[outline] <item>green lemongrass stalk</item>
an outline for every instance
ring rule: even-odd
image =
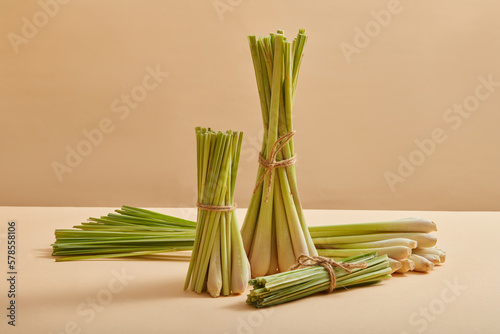
[[[397,220],[384,222],[378,222],[362,223],[322,226],[315,226],[309,227],[309,229],[313,238],[320,237],[342,236],[346,236],[393,232],[412,232],[429,233],[437,230],[436,224],[432,221],[420,218],[406,218]]]
[[[182,219],[143,209],[123,205],[122,208],[99,218],[89,218],[88,221],[76,226],[72,229],[56,229],[55,234],[56,240],[52,247],[54,256],[62,256],[55,261],[88,260],[93,259],[116,258],[151,255],[157,253],[161,253],[191,250],[194,240],[196,223]]]
[[[251,276],[251,271],[250,264],[247,257],[237,221],[236,214],[234,210],[231,213],[228,236],[228,242],[231,253],[231,258],[228,267],[230,266],[231,278],[230,277],[231,285],[231,291],[235,294],[240,294],[245,292],[249,280]],[[239,156],[240,158],[242,139],[243,133],[240,133],[238,140],[238,144],[234,152],[232,168],[231,191],[229,201],[234,202],[235,189],[237,172],[239,164]]]
[[[322,291],[328,291],[330,288],[330,276],[328,272],[324,267],[318,266],[313,266],[267,276],[255,278],[249,281],[253,288],[247,296],[247,303],[257,308],[261,308],[284,303],[299,299]],[[336,283],[335,289],[345,288],[351,286],[379,283],[382,280],[390,277],[391,267],[386,255],[379,256],[375,253],[370,253],[344,259],[339,262],[348,263],[367,263],[367,268],[355,268],[349,273],[339,268],[334,268]]]
[[[444,263],[446,259],[446,253],[443,251],[439,249],[431,247],[418,247],[412,251],[412,253],[423,256],[426,255],[434,255],[439,257],[440,263]]]
[[[277,187],[274,194],[275,212],[276,230],[281,232],[276,235],[277,239],[277,247],[281,250],[278,254],[278,266],[279,272],[285,272],[291,269],[296,263],[296,259],[287,222],[286,217],[281,191],[279,187]]]
[[[349,257],[369,252],[378,252],[379,255],[385,255],[396,260],[403,260],[407,258],[411,255],[411,248],[403,246],[393,246],[389,247],[372,248],[358,249],[318,249],[318,255],[333,258],[342,258]]]
[[[249,266],[238,229],[234,212],[234,192],[242,139],[242,133],[228,131],[224,133],[197,127],[196,131],[197,145],[198,213],[196,234],[192,255],[185,282],[184,290],[190,286],[193,291],[200,293],[206,290],[214,297],[236,293],[241,293],[246,287],[246,283],[249,277]]]
[[[417,242],[413,240],[405,238],[395,238],[393,239],[389,239],[377,241],[368,242],[360,243],[344,243],[338,244],[318,245],[323,247],[317,247],[319,248],[323,248],[344,249],[352,249],[375,248],[395,246],[404,246],[413,249],[417,247]]]
[[[269,194],[273,194],[274,186],[275,172],[271,177],[265,177],[262,183],[262,191],[267,192],[261,195],[261,200],[259,214],[255,226],[255,231],[252,242],[252,246],[249,255],[249,260],[251,265],[252,275],[265,275],[268,271],[271,263],[272,231],[273,201],[269,200]],[[269,123],[267,131],[266,153],[262,152],[266,159],[270,159],[272,149],[278,138],[278,122],[280,99],[282,86],[283,48],[283,36],[277,34],[275,44],[272,76],[271,83],[271,98],[269,102]]]
[[[329,244],[359,243],[378,241],[396,238],[404,238],[413,240],[417,242],[417,247],[432,247],[436,245],[437,241],[437,237],[431,234],[425,233],[387,233],[344,236],[334,236],[334,233],[324,232],[310,232],[313,237],[313,241],[316,246],[320,245]]]
[[[402,266],[402,265],[401,261],[398,261],[388,257],[388,259],[391,269],[391,274],[395,272],[401,268]]]
[[[405,273],[409,271],[411,271],[415,269],[415,263],[409,259],[407,259],[400,261],[402,267],[395,271],[395,273]]]
[[[259,164],[256,188],[252,197],[241,231],[245,249],[249,257],[253,276],[260,276],[270,273],[287,270],[295,263],[295,259],[301,255],[317,255],[316,250],[308,231],[299,196],[294,165],[266,170]],[[293,43],[288,41],[280,30],[275,34],[262,38],[248,37],[255,72],[264,128],[264,136],[261,154],[268,162],[274,159],[278,161],[292,158],[294,154],[293,139],[277,143],[278,139],[286,135],[293,135],[292,109],[297,83],[298,75],[306,39],[302,29]],[[277,144],[283,145],[277,150]]]
[[[425,272],[427,272],[433,270],[434,266],[434,264],[425,258],[419,255],[418,255],[413,254],[409,256],[409,260],[414,261],[415,265],[414,271]]]

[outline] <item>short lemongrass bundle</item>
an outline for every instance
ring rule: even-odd
[[[256,77],[264,128],[263,143],[260,155],[256,186],[241,230],[244,244],[251,264],[252,276],[261,276],[289,270],[300,255],[317,255],[316,250],[308,231],[299,196],[295,168],[295,151],[292,137],[294,133],[292,119],[292,108],[296,90],[299,71],[307,38],[304,30],[300,30],[294,41],[288,41],[281,30],[274,34],[260,38],[253,36],[248,37]]]
[[[53,256],[63,256],[55,261],[63,261],[144,256],[155,254],[191,250],[194,242],[196,223],[191,221],[143,209],[123,205],[122,208],[99,218],[89,218],[88,221],[76,226],[72,229],[57,229],[55,233],[56,241],[51,245],[53,249]],[[174,255],[166,258],[177,259],[185,256]]]
[[[332,285],[331,276],[329,272],[325,267],[316,265],[277,274],[251,279],[250,284],[254,286],[247,297],[247,303],[257,308],[261,308],[288,302],[314,294],[323,291],[331,291]],[[364,285],[377,283],[387,278],[391,277],[391,268],[390,263],[386,255],[379,256],[375,253],[369,253],[344,259],[337,262],[342,265],[362,265],[361,268],[357,268],[349,269],[350,273],[342,268],[334,267],[335,282],[334,289],[344,288],[352,286]]]
[[[234,210],[234,192],[242,141],[242,133],[228,131],[223,133],[197,127],[196,131],[197,149],[197,162],[198,210],[196,235],[191,258],[184,286],[185,291],[190,285],[192,290],[198,293],[207,291],[214,297],[236,293],[243,293],[247,286],[250,275],[249,263],[245,253]]]

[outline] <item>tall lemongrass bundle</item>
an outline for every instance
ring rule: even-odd
[[[304,30],[300,30],[294,41],[288,41],[281,30],[274,34],[260,38],[253,36],[248,37],[256,77],[264,128],[263,143],[259,160],[256,186],[241,231],[246,251],[248,255],[254,277],[290,270],[300,255],[318,255],[308,231],[299,196],[295,167],[295,151],[292,137],[294,133],[292,119],[292,111],[299,71],[307,38]]]
[[[198,210],[196,235],[190,263],[184,286],[185,291],[190,285],[192,290],[198,293],[207,291],[214,297],[236,293],[243,293],[247,287],[250,271],[248,260],[245,253],[234,210],[234,192],[243,134],[230,131],[224,132],[217,132],[207,129],[197,127],[196,131],[197,149],[197,162]]]
[[[145,256],[162,253],[175,254],[167,257],[171,259],[183,258],[187,257],[173,252],[191,250],[194,242],[196,223],[191,221],[143,209],[123,205],[120,209],[99,218],[89,218],[87,222],[74,226],[74,229],[55,229],[56,242],[51,245],[53,249],[52,256],[58,256],[57,261],[64,261]]]

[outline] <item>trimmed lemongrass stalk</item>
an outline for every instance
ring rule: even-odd
[[[444,263],[446,259],[446,253],[443,251],[439,249],[431,247],[427,247],[423,248],[419,247],[412,251],[414,252],[412,253],[423,256],[426,255],[434,255],[439,257],[440,263]]]
[[[170,216],[148,210],[127,206],[123,206],[113,213],[97,218],[89,218],[87,222],[74,226],[74,229],[55,229],[56,242],[52,246],[54,256],[65,256],[55,261],[64,261],[147,256],[151,256],[160,253],[183,251],[191,250],[194,242],[196,223],[191,221]],[[169,259],[176,259],[180,257],[164,255],[156,258]]]
[[[409,259],[405,259],[405,260],[400,261],[401,265],[401,268],[395,271],[395,273],[405,273],[409,271],[411,271],[415,269],[415,263]]]
[[[439,265],[441,264],[440,257],[438,255],[430,254],[421,254],[419,255],[425,258],[429,261],[433,263],[435,265]]]
[[[378,241],[396,238],[402,238],[409,239],[413,240],[417,242],[417,247],[432,247],[436,245],[437,241],[437,237],[431,234],[425,233],[387,233],[358,235],[346,236],[331,236],[315,237],[316,234],[326,234],[323,232],[310,232],[313,237],[313,241],[316,246],[328,244],[334,244],[357,243],[369,242]]]
[[[402,265],[401,261],[398,261],[388,257],[388,259],[391,269],[391,273],[393,273],[400,269],[402,266]]]
[[[244,246],[250,262],[253,276],[261,276],[279,271],[287,271],[300,255],[318,255],[309,233],[301,206],[296,177],[295,166],[291,165],[282,167],[271,167],[267,170],[259,164],[256,186],[241,230]],[[262,38],[248,37],[255,72],[264,128],[263,144],[261,152],[262,158],[271,163],[294,158],[292,110],[299,70],[306,40],[303,30],[300,30],[294,42],[288,42],[281,31]]]
[[[318,255],[333,258],[342,258],[349,257],[369,252],[378,252],[379,255],[386,255],[396,260],[403,260],[407,258],[411,255],[411,248],[403,246],[393,246],[389,247],[372,248],[356,249],[318,249]]]
[[[415,263],[415,266],[414,271],[425,272],[427,272],[433,270],[434,266],[434,264],[425,258],[419,255],[418,255],[413,254],[409,256],[409,259]]]
[[[241,236],[238,230],[234,210],[234,192],[242,139],[242,133],[228,131],[224,133],[196,127],[197,151],[198,213],[196,235],[191,259],[186,278],[184,290],[190,286],[193,291],[200,293],[206,290],[214,297],[236,293],[241,293],[245,290],[247,281],[249,277],[249,264],[244,252]]]
[[[255,278],[249,281],[253,288],[247,296],[247,303],[257,308],[261,308],[284,303],[299,299],[323,291],[328,291],[330,288],[330,275],[324,267],[320,266],[312,266],[299,269],[267,276]],[[367,263],[366,268],[360,268],[352,269],[351,274],[339,268],[333,267],[336,279],[336,284],[335,289],[346,288],[346,287],[379,283],[382,280],[390,277],[391,269],[390,264],[386,255],[379,256],[375,253],[369,253],[344,259],[338,262],[347,263]]]
[[[389,239],[377,241],[368,242],[360,243],[352,243],[336,244],[320,245],[324,247],[317,247],[320,248],[345,249],[356,249],[371,248],[375,248],[395,246],[404,246],[413,249],[417,247],[417,242],[413,240],[404,238],[396,238],[392,239]]]
[[[436,224],[432,221],[420,218],[406,218],[397,220],[384,222],[361,223],[323,226],[313,226],[308,228],[313,238],[321,237],[344,236],[360,235],[369,234],[393,232],[413,232],[428,233],[437,231]]]

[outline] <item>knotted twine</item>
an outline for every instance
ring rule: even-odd
[[[336,278],[334,270],[334,266],[342,269],[351,274],[352,269],[359,268],[363,269],[367,267],[367,262],[357,263],[343,263],[337,262],[332,259],[325,257],[320,256],[316,256],[300,255],[297,260],[297,264],[290,269],[293,270],[302,267],[321,266],[325,268],[328,272],[330,277],[330,281],[329,294],[333,291],[336,285]]]
[[[196,202],[196,207],[200,209],[210,211],[227,212],[232,211],[236,208],[236,204],[235,204],[231,206],[217,206],[205,204],[202,204],[198,202],[197,204]]]
[[[295,133],[295,130],[278,138],[272,147],[269,155],[269,159],[265,159],[265,158],[260,151],[258,162],[264,168],[264,172],[257,182],[255,187],[254,192],[255,193],[264,180],[267,174],[269,178],[268,186],[266,192],[265,202],[267,203],[271,187],[271,182],[273,174],[273,169],[281,167],[287,167],[293,165],[296,161],[296,157],[294,156],[284,160],[276,161],[277,155],[281,150],[292,138]],[[279,142],[284,141],[281,143]]]

